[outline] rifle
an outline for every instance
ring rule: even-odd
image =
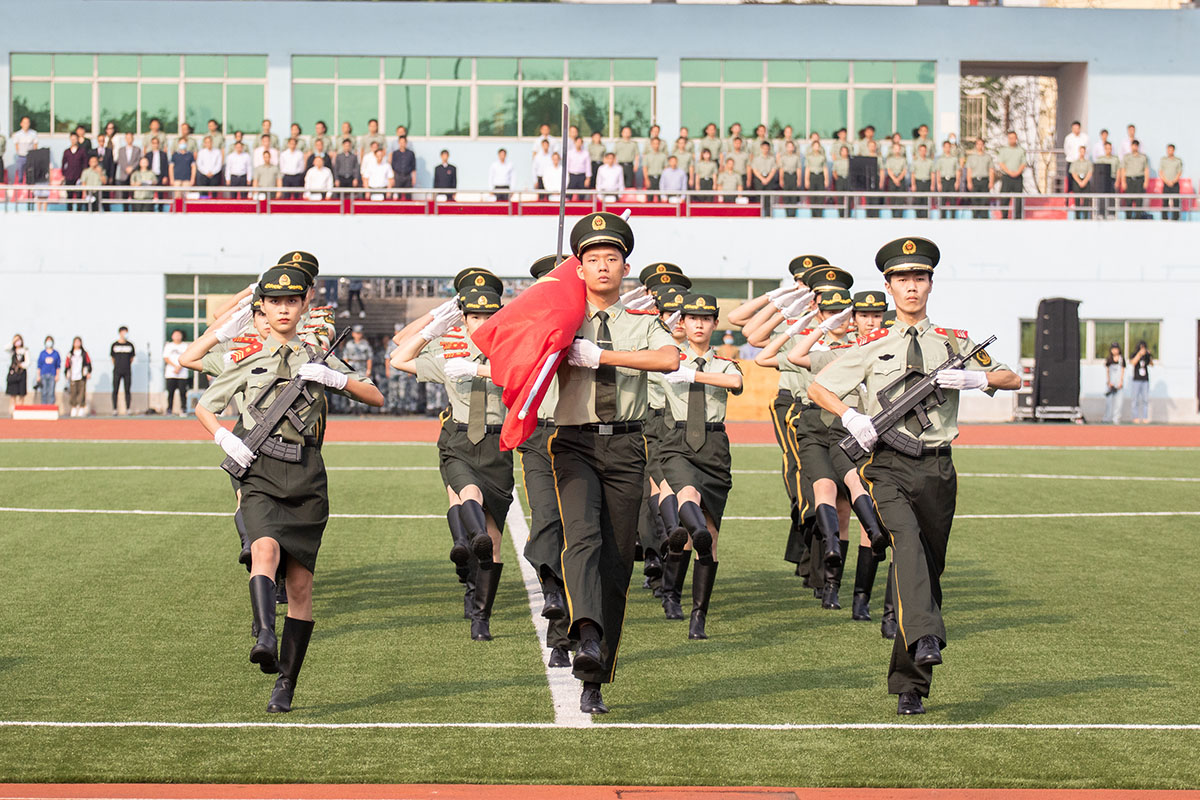
[[[948,340],[945,344],[949,358],[926,375],[914,366],[876,394],[882,410],[872,418],[872,423],[879,435],[879,440],[893,449],[911,457],[918,457],[923,454],[924,444],[919,440],[899,432],[896,428],[908,413],[915,413],[923,431],[931,426],[927,411],[944,403],[945,397],[942,388],[936,383],[936,377],[939,372],[952,369],[960,369],[973,357],[997,340],[994,335],[965,353],[956,354]],[[868,454],[852,435],[847,435],[838,443],[846,455],[856,461]],[[914,377],[920,378],[893,399],[888,396],[891,391]]]
[[[306,409],[316,401],[307,388],[307,382],[297,374],[289,379],[277,378],[262,389],[259,395],[246,409],[256,424],[242,441],[254,455],[263,454],[292,464],[301,460],[300,445],[270,438],[285,419],[299,431],[303,429],[304,424],[298,413],[297,401],[302,401],[299,410]],[[309,350],[310,357],[308,363],[324,364],[349,333],[351,328],[346,326],[325,352],[319,355]],[[235,478],[242,479],[248,470],[227,456],[220,466]],[[261,405],[280,381],[287,384],[264,411]]]

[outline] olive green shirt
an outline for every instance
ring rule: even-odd
[[[736,191],[744,186],[744,178],[735,172],[730,172],[722,171],[716,175],[715,183],[715,187],[723,191]]]
[[[371,143],[378,143],[380,148],[386,151],[387,147],[387,137],[380,133],[371,134],[369,133],[362,136],[360,142],[360,149],[366,153],[371,153]]]
[[[261,145],[261,139],[263,135],[269,136],[270,147],[278,150],[280,147],[280,138],[274,133],[265,134],[260,131],[252,137],[256,147]]]
[[[619,301],[605,309],[608,315],[608,327],[614,351],[634,351],[655,350],[665,346],[676,347],[675,340],[655,312],[646,313],[630,312]],[[559,399],[553,416],[558,426],[580,425],[601,422],[595,411],[595,393],[596,369],[570,366],[565,360],[558,370]],[[616,412],[613,422],[644,420],[649,406],[646,371],[616,366]],[[588,302],[585,319],[576,334],[595,343],[600,322],[597,315],[600,309]]]
[[[6,145],[7,141],[5,136],[2,134],[0,134],[0,158],[3,158],[6,150]]]
[[[768,145],[768,153],[773,153],[773,144],[771,140],[766,138],[756,138],[743,145],[750,151],[757,155],[761,153],[761,145],[765,143]]]
[[[1159,178],[1166,180],[1175,180],[1181,176],[1183,162],[1177,157],[1172,156],[1170,157],[1164,157],[1160,160],[1159,171]],[[2,152],[2,146],[0,146],[0,152]]]
[[[814,152],[810,150],[805,156],[805,165],[807,172],[812,173],[824,174],[827,163],[827,159],[824,152]]]
[[[801,163],[801,156],[797,153],[790,153],[784,152],[779,158],[779,164],[781,171],[791,174],[798,173]]]
[[[741,371],[736,361],[724,359],[717,356],[715,349],[711,348],[701,356],[696,356],[689,346],[684,358],[680,362],[680,366],[695,369],[699,372],[722,374],[736,373],[740,375]],[[735,390],[709,385],[703,385],[705,397],[705,423],[720,423],[725,421],[727,398],[731,391],[735,395],[741,394],[741,389]],[[669,405],[672,417],[677,421],[687,421],[689,398],[692,385],[687,383],[666,383],[666,400]],[[697,358],[704,358],[703,368],[697,365]]]
[[[668,156],[664,151],[648,151],[642,157],[641,167],[646,175],[656,177],[660,176],[666,165]]]
[[[324,150],[327,152],[341,152],[340,142],[335,148],[335,146],[333,138],[327,134],[321,135],[314,135],[310,138],[310,144],[315,145],[316,141],[322,141],[324,144]]]
[[[617,163],[633,163],[636,159],[638,155],[638,146],[636,141],[619,139],[614,144],[611,151],[615,154]]]
[[[941,179],[956,179],[960,165],[958,157],[952,154],[948,155],[943,154],[938,156],[933,162],[933,169]]]
[[[257,422],[247,409],[252,403],[264,410],[286,384],[280,381],[262,402],[256,403],[262,392],[280,374],[282,362],[280,352],[285,349],[289,352],[288,371],[293,377],[302,365],[310,360],[303,342],[299,337],[294,337],[285,344],[270,336],[260,351],[249,355],[236,364],[231,364],[212,382],[199,401],[200,405],[215,414],[220,414],[237,394],[242,393],[248,402],[241,415],[243,427],[248,431],[253,429]],[[284,421],[275,432],[288,441],[302,444],[302,436],[318,437],[326,403],[325,392],[332,391],[350,397],[346,390],[333,390],[311,380],[306,386],[316,401],[299,412],[303,428],[298,432],[290,422]],[[369,378],[357,373],[335,356],[330,356],[326,362],[327,366],[356,380],[370,384]]]
[[[976,152],[971,152],[966,158],[966,166],[970,173],[970,178],[973,180],[988,178],[989,170],[993,169],[993,161],[991,156],[985,152],[981,154]]]
[[[1117,172],[1121,165],[1120,159],[1115,155],[1103,155],[1095,158],[1094,164],[1099,165],[1106,165],[1110,167],[1110,177],[1115,179]]]
[[[609,151],[607,147],[603,142],[593,142],[589,141],[587,144],[587,151],[589,155],[589,159],[593,162],[601,162],[605,153]]]
[[[1026,164],[1026,150],[1020,146],[1012,146],[1004,145],[999,148],[997,152],[997,159],[1002,166],[1009,172],[1015,171]]]
[[[795,142],[794,138],[790,139],[780,138],[772,141],[773,151],[781,155],[786,154],[786,146],[789,141]],[[798,145],[797,152],[800,152],[801,149]]]
[[[158,185],[158,178],[152,171],[139,169],[130,174],[130,186],[137,187],[142,186],[153,187]],[[134,189],[133,194],[133,200],[148,200],[153,198],[155,193],[152,187],[145,189]]]
[[[552,377],[547,390],[537,411],[537,416],[539,420],[553,420],[553,415],[558,399],[558,394],[557,381],[556,377]]]
[[[159,131],[149,132],[143,134],[141,138],[141,148],[143,156],[151,150],[151,143],[153,139],[157,138],[160,146],[160,150],[166,152],[170,142],[166,132],[160,129]]]
[[[695,164],[695,176],[697,180],[704,179],[711,179],[718,173],[717,162],[710,160],[698,160]]]
[[[670,152],[669,156],[674,156],[677,160],[677,168],[687,173],[693,164],[695,158],[690,149],[681,150],[675,149]]]
[[[849,158],[842,158],[841,157],[833,159],[833,175],[838,178],[847,178],[849,173]]]
[[[415,361],[417,381],[442,384],[445,388],[449,399],[453,421],[467,425],[469,421],[471,397],[474,378],[467,376],[456,379],[449,378],[445,372],[445,363],[451,359],[466,358],[477,363],[485,363],[482,355],[470,339],[465,328],[457,327],[449,331],[435,343],[431,343],[424,348]],[[507,411],[502,400],[503,389],[486,379],[486,406],[485,425],[502,425]],[[553,408],[544,402],[542,408]]]
[[[1092,164],[1085,159],[1080,159],[1069,163],[1069,174],[1080,179],[1086,183],[1092,173],[1093,169]]]
[[[708,149],[714,160],[718,157],[724,148],[724,144],[721,139],[705,137],[698,142],[696,153],[698,158],[704,149]]]
[[[722,159],[722,167],[726,159],[732,159],[734,163],[734,173],[744,177],[746,175],[747,169],[750,159],[749,154],[744,151],[733,151],[726,154],[725,158]]]
[[[818,375],[824,368],[838,359],[851,345],[842,344],[833,350],[822,344],[823,349],[818,350],[814,347],[809,353],[810,369],[813,376]],[[865,405],[860,386],[842,399],[849,407],[862,412]],[[831,426],[836,418],[831,412],[821,409],[821,421],[827,426]]]
[[[1149,163],[1144,153],[1128,153],[1121,159],[1121,168],[1127,178],[1131,177],[1136,178],[1145,176],[1147,172]]]
[[[846,396],[863,384],[865,389],[866,414],[873,416],[882,410],[877,394],[904,374],[910,340],[909,326],[897,320],[894,326],[871,335],[860,344],[848,349],[834,362],[820,371],[816,378],[817,383],[840,397]],[[948,357],[946,343],[953,337],[960,353],[971,349],[976,345],[964,332],[937,328],[926,318],[915,325],[926,372],[942,364]],[[946,402],[927,411],[932,426],[921,433],[919,440],[932,447],[948,445],[958,436],[959,391],[943,389]],[[1008,369],[982,352],[964,366],[968,370],[989,372]],[[895,429],[903,435],[909,435],[901,424]],[[901,385],[894,390],[897,395],[903,390]]]
[[[171,154],[178,152],[178,146],[181,140],[185,142],[189,153],[195,154],[198,149],[198,142],[196,137],[192,136],[180,137],[173,137],[171,141],[168,153]],[[162,143],[160,139],[160,144]]]
[[[911,168],[911,173],[914,180],[923,181],[931,181],[934,167],[934,163],[931,159],[917,157],[912,161]]]
[[[855,156],[869,156],[870,141],[876,141],[878,144],[877,140],[869,140],[864,138],[856,140],[852,148],[852,154]]]
[[[85,169],[79,181],[79,184],[86,187],[98,187],[104,185],[106,176],[103,171],[98,171],[89,168]]]
[[[668,384],[663,373],[653,372],[647,374],[648,404],[650,409],[661,410],[666,407],[666,396]],[[682,362],[682,352],[681,354],[681,364]]]
[[[780,348],[777,357],[778,369],[780,373],[778,389],[791,391],[792,395],[805,404],[809,403],[806,393],[816,373],[811,369],[792,363],[787,357],[799,340],[810,333],[812,329],[807,327],[789,340]],[[812,350],[826,349],[832,346],[844,344],[844,341],[826,333]],[[777,330],[777,335],[794,321],[786,321]]]
[[[931,156],[935,153],[940,152],[940,147],[937,147],[930,139],[917,137],[912,143],[912,152],[914,153],[914,157],[919,153],[919,149],[923,144],[927,148],[926,152],[927,156]]]
[[[297,142],[297,149],[302,152],[308,152],[310,145],[308,137],[303,135],[299,135],[293,138],[295,138]]]
[[[772,156],[757,155],[752,159],[751,164],[754,171],[760,176],[766,177],[775,170],[777,165],[775,160]]]
[[[202,144],[204,138],[211,138],[213,148],[219,150],[223,150],[225,141],[224,136],[221,132],[217,131],[215,132],[206,132],[202,135],[199,138]]]
[[[908,167],[907,159],[902,155],[889,155],[886,159],[884,164],[885,168],[890,175],[900,179],[905,178]]]

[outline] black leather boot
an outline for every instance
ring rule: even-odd
[[[563,585],[548,569],[542,583],[544,602],[541,616],[549,620],[556,620],[563,619],[567,612]]]
[[[872,548],[859,546],[856,565],[854,590],[852,610],[852,619],[858,621],[871,621],[869,602],[871,596],[877,572],[878,563]]]
[[[668,535],[680,525],[678,506],[678,501],[675,495],[668,495],[664,496],[660,494],[658,504],[659,514],[663,522],[664,528]]]
[[[852,508],[860,523],[870,539],[871,548],[877,556],[884,554],[889,543],[888,537],[884,530],[880,519],[870,496],[863,494],[852,503]]]
[[[881,636],[886,639],[894,640],[898,631],[895,602],[894,575],[895,568],[893,563],[889,568],[885,592],[885,599],[881,625]]]
[[[470,536],[470,544],[472,551],[481,564],[490,564],[493,559],[493,546],[491,538],[488,534],[485,513],[481,505],[473,500],[464,500],[459,507],[459,515],[466,533]]]
[[[829,610],[841,609],[838,596],[844,570],[845,556],[848,550],[848,541],[839,540],[839,556],[835,564],[831,565],[827,563],[825,571],[825,581],[822,594],[822,608]]]
[[[644,555],[644,563],[643,574],[648,578],[652,578],[661,577],[663,569],[663,563],[661,557],[655,549],[647,548]]]
[[[277,672],[277,638],[275,628],[276,619],[275,584],[265,575],[256,575],[250,578],[249,585],[252,612],[258,631],[255,644],[250,652],[250,662],[258,665],[263,673],[272,674]]]
[[[501,562],[488,565],[481,564],[476,580],[476,589],[474,599],[474,612],[471,624],[471,638],[477,641],[491,641],[493,637],[490,632],[490,618],[503,566]]]
[[[815,512],[817,525],[821,535],[823,560],[826,565],[840,565],[844,555],[839,544],[840,540],[839,535],[840,526],[836,507],[828,504],[821,504],[816,507]]]
[[[472,555],[462,573],[460,573],[460,580],[464,585],[464,607],[463,618],[467,620],[472,619],[476,586],[476,579],[478,571],[478,563]]]
[[[267,709],[267,713],[285,713],[291,711],[294,692],[312,634],[314,622],[285,617],[282,640],[280,644],[279,675],[273,688]]]
[[[452,537],[452,547],[449,558],[459,568],[467,566],[471,552],[468,536],[462,522],[458,506],[452,506],[446,513],[448,526]]]
[[[685,581],[690,561],[687,553],[677,554],[672,553],[668,557],[664,571],[663,584],[663,598],[662,602],[666,619],[673,620],[683,620],[681,602],[682,588]]]
[[[693,597],[693,606],[690,618],[688,639],[693,640],[702,640],[708,638],[705,631],[706,617],[713,589],[718,562],[707,560],[696,560],[692,579]]]
[[[240,507],[235,511],[234,518],[234,522],[241,544],[241,550],[238,559],[238,563],[244,564],[248,573],[251,569],[252,559],[249,536],[245,528],[244,517]]]
[[[680,505],[679,514],[681,522],[686,529],[692,541],[694,550],[699,560],[711,560],[712,546],[712,535],[708,528],[704,513],[698,504],[691,502],[685,502]]]

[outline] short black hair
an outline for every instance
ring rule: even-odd
[[[1081,125],[1081,122],[1078,120],[1074,120],[1071,124],[1072,126],[1077,125]]]
[[[440,155],[449,155],[449,153],[448,149],[442,149],[439,154]]]
[[[215,124],[219,126],[220,124],[216,119],[212,118],[208,119],[208,123],[213,124]]]
[[[1172,143],[1168,143],[1166,146],[1166,147],[1174,149],[1175,147],[1176,146]]]
[[[1106,129],[1101,129],[1100,134],[1106,134],[1110,132]]]
[[[378,125],[378,120],[373,118],[368,120],[368,124],[372,123],[372,122]]]
[[[317,125],[321,125],[322,127],[327,129],[327,125],[324,120],[318,120],[313,124]]]
[[[1131,145],[1136,145],[1140,146],[1140,141],[1136,139],[1131,140]]]
[[[179,328],[174,328],[171,332],[171,336],[173,336],[175,332],[176,333],[180,333],[181,337],[185,335],[183,329]]]
[[[118,328],[118,333],[124,332],[128,332],[129,329],[125,326],[123,325]]]

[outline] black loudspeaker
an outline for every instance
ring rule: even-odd
[[[877,191],[879,187],[879,170],[877,158],[856,156],[849,159],[849,181],[851,190],[864,191]]]
[[[50,174],[50,150],[46,148],[39,148],[28,152],[25,166],[26,170],[26,182],[30,184],[45,184],[49,182]]]
[[[1093,177],[1091,183],[1093,192],[1106,194],[1115,192],[1114,177],[1110,164],[1093,164]]]
[[[1035,350],[1035,366],[1033,382],[1033,404],[1035,409],[1052,409],[1056,411],[1077,408],[1079,404],[1080,386],[1080,348],[1078,311],[1079,301],[1060,298],[1040,300],[1036,325]]]

